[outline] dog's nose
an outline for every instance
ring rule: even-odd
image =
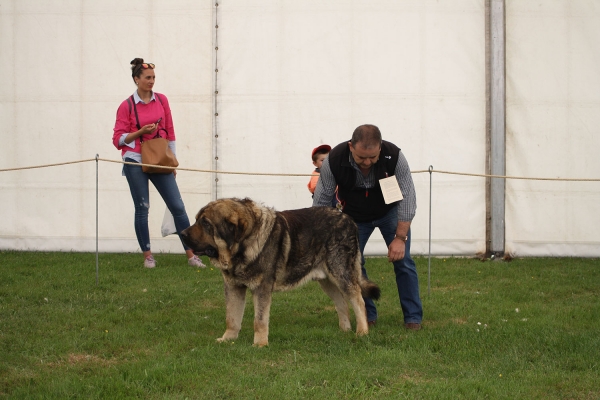
[[[187,238],[188,235],[187,230],[188,232],[188,228],[184,229],[180,234],[182,238],[183,237]]]

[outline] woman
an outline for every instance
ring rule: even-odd
[[[113,137],[113,143],[117,149],[121,150],[123,160],[132,163],[141,163],[141,140],[149,140],[155,136],[157,132],[168,139],[170,149],[176,155],[175,137],[171,112],[166,96],[152,91],[155,81],[154,64],[146,63],[140,58],[131,61],[132,77],[137,89],[128,99],[122,102],[117,111],[116,120]],[[176,228],[178,233],[190,225],[188,216],[175,179],[176,172],[165,174],[150,174],[143,172],[141,166],[124,164],[123,173],[127,179],[134,204],[135,214],[134,222],[137,239],[144,256],[144,267],[153,269],[157,264],[151,252],[150,239],[148,226],[149,196],[149,180],[154,184],[173,216]],[[189,265],[204,268],[202,261],[182,242],[187,256]]]

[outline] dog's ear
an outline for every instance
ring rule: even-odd
[[[227,217],[223,219],[221,224],[217,227],[217,231],[219,235],[226,243],[228,248],[231,248],[235,243],[240,241],[243,237],[246,227],[243,218],[239,218],[238,214],[234,212]]]

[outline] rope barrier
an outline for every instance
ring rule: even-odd
[[[180,171],[202,172],[207,173],[232,174],[244,175],[275,176],[312,176],[312,174],[291,174],[269,173],[247,172],[230,171],[208,170],[176,167],[178,168],[165,167],[157,165],[138,163],[134,163],[122,161],[112,160],[99,158],[100,161],[104,161],[108,162],[124,164],[142,166],[148,166],[172,170],[173,169]]]
[[[75,161],[66,162],[50,164],[46,164],[34,166],[21,167],[15,168],[0,169],[0,173],[1,172],[24,170],[42,168],[58,166],[73,164],[88,162],[92,161],[96,161],[96,157],[91,159],[87,159]]]
[[[247,175],[264,176],[286,176],[303,177],[312,176],[312,174],[295,174],[265,173],[230,171],[209,170],[188,168],[174,168],[148,164],[127,162],[100,158],[97,154],[96,157],[91,159],[86,159],[59,163],[47,164],[32,166],[0,169],[0,173],[4,172],[25,170],[43,168],[61,166],[95,161],[96,165],[96,285],[99,285],[98,234],[98,162],[101,161],[120,164],[124,164],[142,166],[148,166],[173,170],[210,173]],[[533,180],[548,181],[569,181],[598,182],[600,179],[590,178],[538,178],[481,174],[455,172],[453,171],[435,170],[431,164],[427,170],[419,170],[411,171],[412,174],[429,173],[430,179],[429,236],[428,286],[428,296],[430,293],[430,281],[431,239],[431,205],[432,183],[432,172],[443,174],[477,177],[508,179]]]
[[[435,172],[442,174],[449,174],[466,176],[483,177],[498,178],[505,179],[528,180],[553,181],[600,181],[600,178],[554,178],[532,177],[509,176],[495,175],[482,174],[464,173],[447,171],[439,170],[432,170]],[[422,172],[428,172],[427,170]]]
[[[178,168],[165,167],[157,165],[138,163],[125,162],[125,161],[100,158],[94,158],[58,163],[12,168],[0,169],[0,172],[5,172],[52,167],[96,161],[101,161],[120,164],[125,164],[143,166],[148,166],[167,169],[174,169],[180,171],[242,175],[267,176],[309,177],[313,174],[268,173],[232,171],[212,170],[188,168],[176,167]],[[443,174],[477,177],[522,180],[555,181],[592,182],[600,182],[600,178],[558,178],[536,177],[529,177],[502,175],[479,174],[440,170],[435,170],[431,168],[426,170],[419,170],[411,171],[412,174],[429,173],[433,172]]]

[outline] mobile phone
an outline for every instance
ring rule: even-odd
[[[159,124],[162,119],[162,118],[163,117],[159,118],[156,122],[157,126]]]

